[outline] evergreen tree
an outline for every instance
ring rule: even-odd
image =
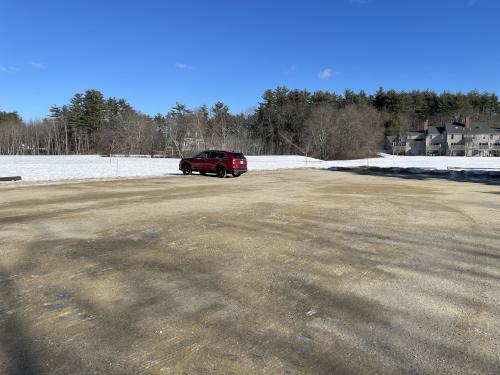
[[[16,111],[10,112],[0,111],[0,123],[2,122],[6,122],[21,123],[22,121],[21,117],[19,115]]]
[[[92,134],[101,128],[105,122],[105,118],[106,104],[104,98],[101,92],[96,90],[87,90],[83,97],[83,112],[82,121],[87,130],[88,134]]]
[[[77,93],[71,98],[68,110],[68,123],[70,128],[74,133],[78,133],[80,131],[84,128],[83,115],[83,98],[82,94]]]

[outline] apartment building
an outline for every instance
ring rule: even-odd
[[[399,136],[386,136],[384,144],[385,150],[396,155],[404,155],[415,156],[419,155],[438,156],[493,156],[500,157],[500,129],[491,127],[488,124],[480,122],[471,122],[467,119],[465,123],[455,122],[440,126],[428,126],[427,122],[424,123],[423,130],[419,131],[410,131]]]

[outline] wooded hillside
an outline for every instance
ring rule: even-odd
[[[381,89],[371,95],[347,90],[342,94],[322,91],[312,92],[278,87],[264,92],[262,99],[250,113],[233,114],[225,103],[217,102],[211,107],[204,105],[197,108],[188,108],[179,102],[169,110],[153,116],[147,115],[134,108],[125,99],[107,98],[99,91],[93,90],[75,94],[66,105],[50,107],[48,118],[33,122],[24,122],[16,112],[0,112],[0,154],[86,154],[90,153],[113,154],[135,154],[181,156],[206,148],[219,148],[239,150],[249,154],[303,154],[325,159],[362,157],[375,154],[380,149],[384,134],[396,134],[412,129],[419,129],[425,120],[434,125],[463,120],[466,116],[500,127],[500,103],[496,94],[478,92],[458,93],[423,91],[400,92]]]

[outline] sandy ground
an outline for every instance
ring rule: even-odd
[[[500,186],[486,183],[465,183],[434,179],[417,180],[318,170],[289,170],[250,173],[235,180],[196,176],[29,186],[23,184],[0,186],[0,374],[360,374],[500,374]]]

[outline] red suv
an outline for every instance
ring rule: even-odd
[[[184,175],[188,175],[195,171],[203,175],[207,173],[215,173],[218,177],[223,178],[229,173],[238,178],[243,173],[247,172],[247,161],[243,153],[214,150],[207,150],[209,151],[204,151],[192,158],[182,158],[179,164],[179,168],[183,173]]]

